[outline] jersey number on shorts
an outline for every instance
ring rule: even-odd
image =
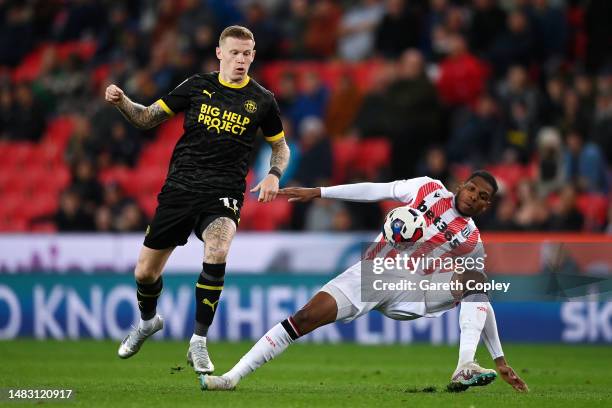
[[[227,197],[222,197],[224,198],[219,198],[223,203],[223,205],[231,210],[236,214],[238,210],[237,203],[237,199],[235,199]]]

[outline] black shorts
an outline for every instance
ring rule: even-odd
[[[204,229],[214,220],[219,217],[227,217],[231,219],[238,225],[240,217],[240,210],[243,203],[243,192],[225,192],[221,191],[201,193],[196,193],[165,184],[158,196],[158,204],[153,219],[147,229],[144,242],[145,246],[152,249],[163,249],[185,245],[192,230],[201,241]]]

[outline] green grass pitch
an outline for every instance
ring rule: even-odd
[[[18,340],[0,342],[0,387],[6,395],[6,388],[73,389],[76,397],[71,402],[43,401],[29,403],[0,401],[0,406],[137,407],[318,407],[462,407],[488,407],[509,406],[532,407],[612,407],[612,346],[506,345],[505,350],[512,365],[530,386],[530,394],[518,394],[499,378],[487,387],[472,388],[461,394],[448,393],[444,389],[456,363],[458,347],[419,345],[363,346],[350,344],[332,345],[296,344],[282,355],[247,378],[232,392],[201,392],[195,375],[184,361],[188,342],[147,342],[139,354],[128,360],[120,360],[116,355],[117,343],[106,341],[47,341]],[[219,374],[225,372],[249,349],[251,343],[212,343],[209,348]],[[479,360],[485,368],[493,366],[483,346],[478,351]],[[423,391],[429,387],[436,387],[434,392]]]

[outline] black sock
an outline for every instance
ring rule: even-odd
[[[195,319],[194,334],[201,336],[206,336],[209,327],[212,323],[223,287],[225,270],[226,263],[216,264],[203,263],[203,269],[200,275],[195,289],[196,303],[196,314]]]
[[[156,282],[148,284],[136,282],[137,286],[137,297],[142,320],[148,320],[154,317],[156,313],[157,299],[161,294],[163,287],[162,277],[160,276]]]

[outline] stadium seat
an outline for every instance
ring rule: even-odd
[[[165,122],[160,125],[156,133],[157,139],[157,143],[171,144],[173,148],[183,132],[184,113],[179,114],[174,116]]]
[[[333,156],[334,160],[333,167],[333,182],[337,184],[345,181],[349,170],[352,164],[359,147],[359,143],[356,139],[350,138],[346,138],[344,139],[338,139],[332,141]]]
[[[609,201],[607,196],[603,194],[589,193],[578,195],[576,204],[578,209],[584,217],[585,225],[585,230],[595,231],[600,230],[606,224]]]
[[[45,133],[43,137],[43,142],[50,142],[56,145],[62,152],[66,145],[71,134],[74,126],[72,118],[69,116],[59,116],[47,124],[47,128]]]
[[[391,159],[391,146],[389,140],[385,138],[365,139],[359,145],[355,162],[355,167],[369,179],[374,180],[376,179],[381,169],[388,167]]]
[[[504,185],[506,191],[513,192],[520,181],[525,178],[529,178],[529,168],[518,164],[499,164],[501,165],[490,166],[485,168],[490,172]]]

